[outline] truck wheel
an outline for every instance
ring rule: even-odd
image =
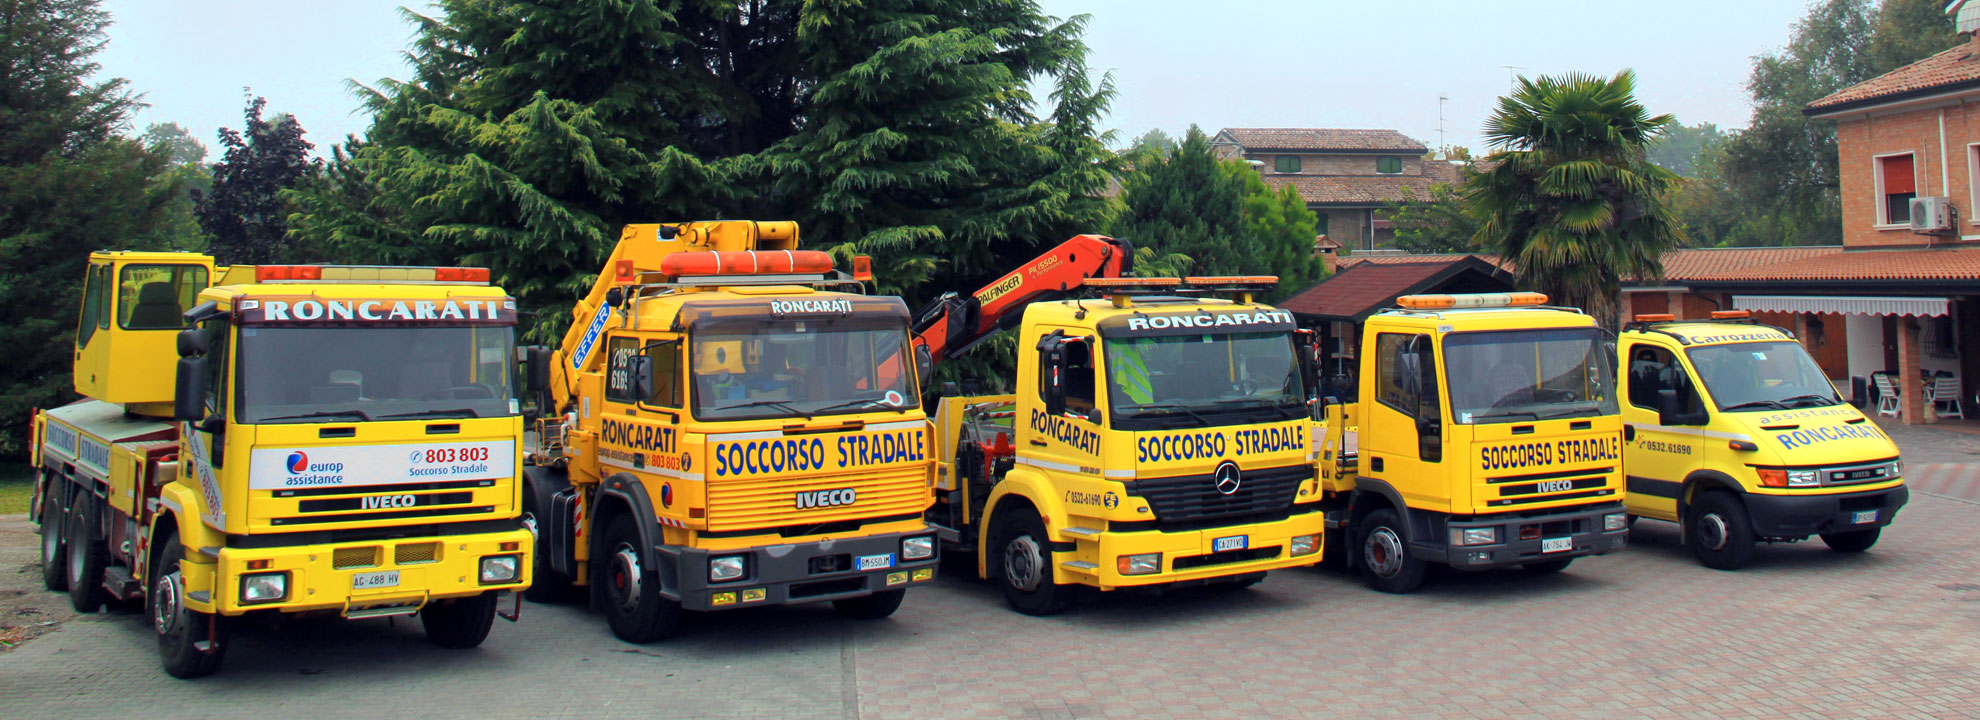
[[[657,641],[673,635],[678,631],[683,610],[678,602],[661,597],[659,593],[659,581],[653,569],[643,566],[640,551],[640,539],[631,514],[621,514],[612,520],[603,537],[603,555],[594,557],[595,576],[594,586],[600,588],[608,621],[615,635],[623,641],[642,644]]]
[[[67,589],[67,546],[64,538],[66,527],[63,498],[59,485],[52,485],[49,489],[55,496],[44,498],[40,521],[42,577],[46,589],[52,591],[62,591]]]
[[[1687,540],[1702,564],[1713,569],[1726,570],[1739,569],[1749,562],[1754,550],[1755,538],[1750,519],[1742,503],[1734,496],[1723,490],[1715,490],[1703,494],[1688,510],[1685,525]]]
[[[228,625],[223,618],[191,610],[184,605],[184,584],[181,569],[184,551],[174,535],[166,534],[163,540],[160,556],[154,565],[147,603],[158,642],[163,667],[168,674],[183,679],[202,677],[218,671],[228,645]],[[214,644],[204,652],[198,646],[210,637]]]
[[[544,551],[545,544],[538,539],[541,532],[543,515],[532,492],[525,488],[521,521],[524,528],[531,532],[533,545],[531,551],[532,580],[530,586],[523,591],[524,598],[537,603],[555,603],[569,598],[572,585],[570,578],[552,569],[548,556]]]
[[[1543,575],[1559,573],[1567,568],[1573,560],[1572,558],[1549,561],[1524,563],[1521,567],[1530,573]]]
[[[1874,546],[1879,539],[1881,528],[1870,528],[1872,529],[1832,533],[1826,533],[1819,536],[1833,551],[1848,553],[1857,553],[1865,551]]]
[[[1014,610],[1027,615],[1046,616],[1062,612],[1070,607],[1075,587],[1053,583],[1048,537],[1043,523],[1032,510],[1013,510],[998,519],[991,549],[991,564],[1007,601]]]
[[[1427,573],[1427,564],[1412,555],[1408,549],[1402,524],[1393,510],[1385,508],[1374,512],[1358,523],[1361,530],[1357,544],[1361,552],[1358,565],[1368,586],[1383,593],[1406,594],[1419,588]]]
[[[861,620],[874,620],[888,617],[898,609],[905,595],[905,588],[878,592],[865,596],[832,601],[834,608],[840,613],[848,617]]]
[[[66,570],[68,590],[73,608],[79,613],[93,613],[108,600],[108,593],[103,587],[104,574],[108,559],[106,547],[93,539],[98,519],[93,496],[84,495],[77,502],[66,521],[67,555]]]
[[[429,641],[439,647],[451,649],[469,649],[481,645],[490,632],[497,608],[498,593],[492,591],[442,604],[430,604],[421,610],[420,619]]]

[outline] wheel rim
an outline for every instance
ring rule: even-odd
[[[1041,583],[1043,559],[1037,542],[1028,533],[1012,539],[1007,545],[1005,556],[1005,580],[1014,588],[1027,592],[1036,590]]]
[[[1390,577],[1399,572],[1403,563],[1403,548],[1399,537],[1390,527],[1379,526],[1369,533],[1364,549],[1365,560],[1372,572],[1381,577]]]
[[[83,552],[70,552],[67,558],[67,563],[68,578],[72,586],[79,586],[83,584],[88,556],[87,547],[88,538],[82,536],[83,532],[79,515],[72,515],[69,524],[70,535],[78,537],[71,537],[68,544],[72,548],[83,548]]]
[[[44,564],[51,564],[56,561],[62,541],[63,528],[49,527],[49,512],[45,510],[42,531],[42,559]]]
[[[1706,513],[1698,519],[1698,539],[1701,545],[1707,549],[1713,551],[1723,550],[1728,543],[1729,531],[1725,519],[1717,513]]]
[[[152,605],[152,618],[156,632],[161,636],[173,636],[183,622],[183,605],[181,601],[180,573],[175,571],[161,577],[156,583]]]
[[[613,597],[620,610],[629,612],[635,609],[641,596],[643,572],[637,550],[624,542],[615,547],[613,555],[611,586]]]

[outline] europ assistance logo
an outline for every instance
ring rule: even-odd
[[[306,453],[299,451],[290,454],[287,459],[287,469],[290,474],[301,474],[305,472],[309,469],[308,462],[308,457]]]

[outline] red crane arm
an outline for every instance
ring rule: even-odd
[[[1126,277],[1132,270],[1133,250],[1127,241],[1099,235],[1081,234],[1070,239],[970,295],[963,296],[953,292],[945,293],[923,309],[913,322],[914,346],[926,349],[931,362],[938,362],[950,355],[962,352],[1003,330],[1013,328],[1021,316],[1021,309],[1032,302],[1061,298],[1085,284],[1086,279]]]

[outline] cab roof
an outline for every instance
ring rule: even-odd
[[[1682,345],[1695,345],[1795,340],[1791,332],[1776,327],[1748,322],[1677,321],[1673,322],[1633,323],[1628,326],[1623,334],[1640,336],[1651,335],[1661,335],[1675,339]]]
[[[1591,327],[1595,325],[1593,318],[1577,311],[1551,307],[1483,307],[1470,308],[1417,310],[1402,308],[1389,308],[1372,315],[1370,319],[1428,328],[1449,326],[1453,331],[1577,327]]]

